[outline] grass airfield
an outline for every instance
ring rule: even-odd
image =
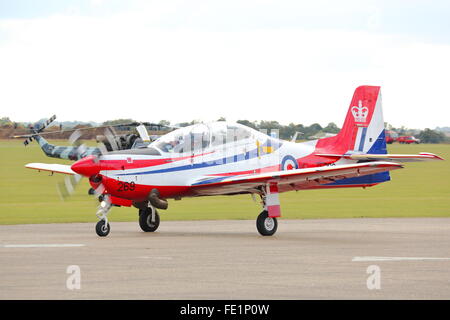
[[[297,219],[379,217],[450,217],[450,144],[422,145],[405,145],[393,144],[388,146],[389,153],[409,153],[430,152],[438,154],[448,161],[406,163],[405,168],[391,172],[391,181],[371,188],[349,188],[292,192],[281,195],[282,214],[284,218]],[[65,161],[46,157],[35,142],[27,147],[23,145],[21,140],[0,140],[0,147],[0,224],[54,223],[73,222],[97,222],[95,214],[98,202],[94,197],[86,195],[89,188],[88,179],[83,179],[73,196],[68,201],[60,201],[55,184],[64,180],[64,175],[56,174],[52,176],[48,173],[27,169],[23,165],[32,162],[55,163],[72,163]],[[261,208],[259,203],[253,201],[250,195],[186,198],[179,201],[170,200],[168,211],[160,211],[162,220],[190,220],[255,219]],[[114,208],[108,217],[112,221],[137,221],[137,208]],[[65,141],[50,141],[55,144],[65,144]]]

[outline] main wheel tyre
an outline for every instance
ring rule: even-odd
[[[110,231],[110,227],[109,223],[105,223],[105,221],[103,220],[101,220],[97,222],[96,227],[96,232],[98,236],[103,237],[107,236],[108,235]]]
[[[145,208],[147,209],[143,209],[139,210],[139,224],[141,228],[144,232],[153,232],[157,230],[159,226],[160,222],[160,218],[158,213],[156,209],[150,208]],[[153,213],[154,215],[154,220],[153,217]]]
[[[277,230],[277,219],[275,218],[271,218],[268,216],[268,212],[264,210],[264,211],[260,213],[256,221],[256,223],[257,229],[260,234],[264,236],[270,236],[274,234]]]

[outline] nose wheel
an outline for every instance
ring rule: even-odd
[[[104,220],[101,220],[97,222],[96,227],[96,232],[98,236],[103,237],[107,236],[108,235],[110,231],[110,227],[109,223]]]
[[[110,232],[110,226],[108,222],[108,218],[107,217],[109,213],[112,206],[111,202],[109,201],[109,197],[106,195],[102,197],[102,200],[98,208],[96,215],[100,220],[97,222],[96,227],[96,232],[98,236],[103,237],[107,236]]]
[[[268,212],[265,210],[261,212],[257,218],[256,223],[257,229],[260,234],[264,236],[272,236],[277,230],[277,220],[278,219],[269,217]]]

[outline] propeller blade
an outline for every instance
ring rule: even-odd
[[[13,136],[13,138],[25,138],[27,139],[23,142],[26,147],[30,142],[32,142],[34,138],[34,136],[35,136],[41,132],[51,123],[56,119],[56,115],[53,115],[53,116],[44,122],[40,127],[30,129],[33,133],[29,135],[21,135]]]
[[[78,159],[80,159],[84,157],[85,157],[85,156],[87,149],[87,148],[85,144],[80,144],[82,145],[79,145],[77,149]]]
[[[63,201],[65,200],[75,192],[75,189],[78,184],[82,178],[82,176],[77,174],[78,175],[74,175],[65,177],[64,181],[57,184],[57,190],[60,197]]]
[[[96,216],[101,219],[105,218],[112,206],[112,204],[110,200],[108,195],[105,195],[100,203],[97,208]]]
[[[54,115],[51,117],[43,123],[41,127],[37,129],[37,131],[38,133],[42,131],[47,127],[56,119],[56,115]]]
[[[78,130],[75,130],[70,136],[68,140],[69,141],[71,145],[75,145],[80,137],[81,137],[82,133]]]
[[[115,137],[115,133],[112,128],[106,128],[105,131],[105,136],[107,139],[113,151],[116,151],[120,149],[116,141]]]
[[[74,146],[75,149],[76,147],[76,155],[77,159],[80,159],[84,157],[87,150],[87,148],[85,144],[80,140],[81,135],[82,137],[82,133],[81,131],[77,129],[71,134],[68,141],[70,142],[70,144]]]
[[[94,188],[94,192],[96,196],[98,196],[102,195],[105,189],[105,188],[102,183],[95,189]]]
[[[46,128],[56,119],[56,115],[53,115],[53,116],[46,120],[44,123],[40,124],[38,123],[34,125],[34,129],[32,131],[36,134],[41,132]]]
[[[100,151],[102,155],[106,154],[108,151],[104,144],[102,143],[98,143],[98,148]]]

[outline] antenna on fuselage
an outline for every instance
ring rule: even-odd
[[[297,138],[298,135],[302,135],[305,133],[299,132],[298,131],[296,132],[295,133],[291,139],[291,142],[296,142]]]

